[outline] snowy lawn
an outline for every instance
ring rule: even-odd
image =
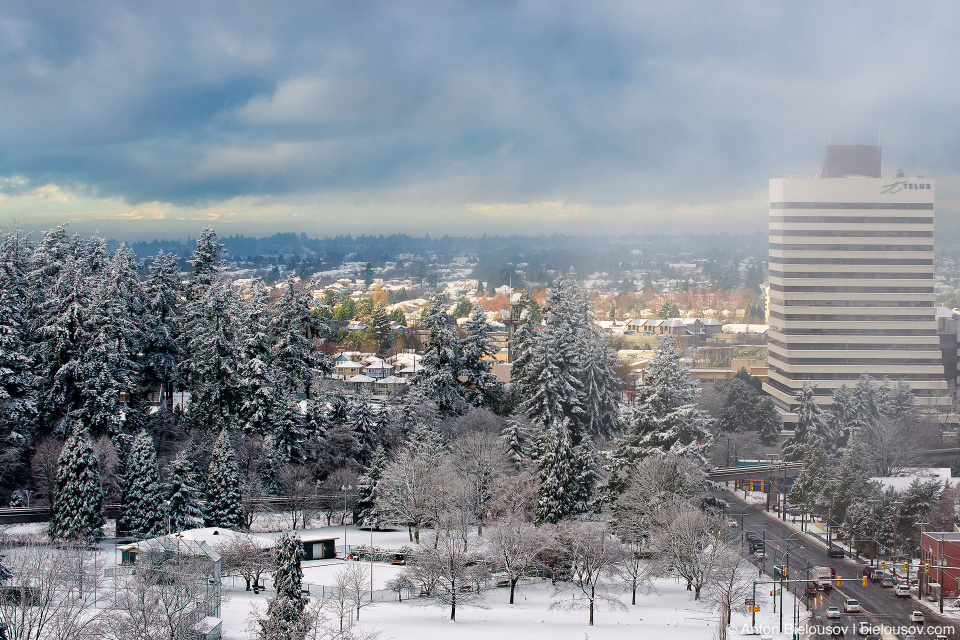
[[[360,623],[362,629],[380,631],[382,640],[395,639],[437,640],[454,637],[458,640],[530,640],[534,638],[568,639],[601,638],[621,640],[625,637],[668,637],[672,640],[712,640],[716,634],[718,617],[674,579],[660,579],[655,582],[656,593],[638,596],[638,604],[630,607],[628,592],[620,598],[628,610],[611,610],[605,605],[598,605],[593,628],[587,625],[588,614],[586,610],[571,611],[549,608],[554,599],[552,587],[548,581],[535,581],[519,585],[514,606],[509,605],[508,588],[491,589],[484,593],[483,608],[459,606],[457,612],[457,622],[449,621],[449,608],[431,605],[420,599],[381,603],[362,611]],[[225,578],[224,583],[225,602],[222,611],[224,640],[248,640],[252,609],[256,607],[262,613],[273,590],[257,595],[245,591],[242,579]],[[335,573],[345,565],[340,559],[303,562],[304,585],[333,585]],[[767,586],[758,586],[757,600],[761,607],[757,621],[765,636],[776,630],[779,615],[773,613]],[[384,548],[398,548],[410,542],[405,531],[374,532],[373,545]],[[379,589],[401,568],[381,563],[373,563],[374,589]],[[370,532],[348,527],[347,536],[349,545],[370,544]],[[749,613],[734,613],[732,638],[739,636],[750,623]],[[342,526],[308,532],[343,537]],[[791,595],[787,593],[785,622],[792,620],[793,604]],[[370,563],[359,563],[368,572]],[[781,639],[786,640],[790,637],[787,632]]]

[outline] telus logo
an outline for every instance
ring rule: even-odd
[[[884,185],[881,194],[888,194],[886,193],[894,194],[906,189],[932,189],[932,183],[922,183],[899,181],[899,180],[887,185]]]

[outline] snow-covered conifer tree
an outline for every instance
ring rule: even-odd
[[[218,242],[217,235],[213,228],[209,226],[203,229],[197,240],[197,247],[190,262],[193,268],[193,280],[190,290],[191,297],[195,299],[200,297],[205,289],[209,288],[219,280],[225,269],[225,262],[222,257],[225,249],[223,245]]]
[[[491,330],[487,322],[485,313],[481,304],[477,301],[464,327],[465,336],[460,343],[462,357],[460,375],[465,378],[466,401],[473,406],[495,409],[503,392],[503,385],[492,371],[491,362],[488,358],[498,352],[490,337]]]
[[[211,526],[238,529],[242,527],[244,511],[242,501],[241,484],[236,459],[228,431],[225,429],[220,432],[212,451],[207,475],[205,492],[206,502],[203,512],[205,524]]]
[[[278,373],[278,381],[281,387],[295,393],[308,392],[314,368],[320,365],[324,370],[327,366],[326,359],[319,354],[313,344],[313,337],[326,328],[326,324],[321,317],[313,313],[310,307],[310,298],[305,289],[294,286],[294,282],[289,282],[274,306],[275,320],[273,325],[274,347],[274,366]]]
[[[458,378],[461,360],[455,327],[449,315],[445,311],[441,300],[438,296],[425,311],[419,326],[427,331],[427,337],[424,343],[424,352],[421,361],[423,368],[414,376],[413,385],[420,387],[435,403],[442,416],[460,415],[464,410],[466,405]]]
[[[387,462],[386,454],[382,446],[378,446],[364,474],[359,477],[357,484],[358,494],[356,508],[358,515],[358,521],[362,527],[379,530],[381,524],[380,517],[376,504],[376,497],[377,487]]]
[[[548,430],[543,433],[544,443],[544,451],[539,460],[540,468],[540,482],[537,494],[537,503],[535,509],[535,517],[538,523],[556,523],[572,514],[575,509],[575,490],[577,479],[573,468],[574,462],[569,433],[569,421],[553,423]]]
[[[307,601],[302,592],[302,566],[303,548],[299,537],[295,534],[283,533],[277,541],[274,551],[275,568],[274,575],[275,595],[269,599],[265,619],[259,620],[261,637],[279,640],[293,640],[304,637],[310,625],[304,614]]]
[[[146,292],[145,334],[144,339],[145,383],[160,386],[162,402],[172,412],[174,386],[179,380],[180,366],[184,351],[182,340],[184,306],[181,300],[185,294],[175,256],[159,251],[151,266],[151,273]]]
[[[376,422],[376,416],[371,407],[368,398],[360,394],[356,394],[348,400],[346,424],[352,432],[359,447],[360,462],[365,463],[373,453],[377,441]]]
[[[135,535],[150,538],[164,533],[163,493],[159,475],[159,471],[153,439],[146,431],[142,430],[136,436],[130,451],[124,481],[127,486],[124,518],[129,527],[129,532]]]
[[[273,415],[269,439],[272,448],[285,462],[303,462],[303,444],[306,439],[306,427],[305,416],[296,398],[289,392],[277,398],[277,403],[272,411]]]
[[[529,434],[526,428],[516,418],[508,418],[506,423],[500,434],[501,441],[505,447],[507,458],[515,469],[519,469],[523,461],[528,455],[528,446]]]
[[[272,340],[269,334],[272,317],[268,304],[269,297],[261,281],[257,280],[253,284],[251,294],[240,303],[243,314],[243,319],[238,329],[239,345],[240,350],[237,373],[237,379],[239,402],[237,420],[240,427],[248,434],[266,435],[272,426],[273,411],[277,402],[277,384],[272,365]]]
[[[832,441],[831,429],[822,410],[816,402],[814,391],[815,387],[805,383],[803,388],[798,391],[796,396],[799,403],[797,412],[798,420],[793,436],[783,444],[782,450],[783,458],[789,461],[801,461],[803,457],[807,439],[811,435],[823,441],[826,448]]]
[[[174,533],[204,526],[199,506],[199,491],[195,469],[186,451],[183,451],[172,460],[168,470],[169,475],[166,485],[166,495],[169,502],[168,512],[170,532]]]
[[[58,461],[57,477],[49,528],[51,538],[93,540],[99,537],[104,523],[102,510],[103,496],[99,461],[88,432],[82,422],[76,421],[65,443]]]
[[[389,348],[391,341],[390,317],[385,310],[382,303],[378,302],[373,308],[370,315],[369,329],[370,335],[376,343],[378,352],[383,353]]]

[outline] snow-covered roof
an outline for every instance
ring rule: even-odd
[[[381,384],[409,384],[409,380],[392,375],[383,378],[378,382]]]
[[[347,379],[348,382],[353,383],[370,383],[375,382],[374,378],[360,374],[361,375],[356,375],[351,377]]]
[[[342,368],[359,368],[363,366],[359,363],[348,360],[349,361],[344,361],[336,363],[335,369]]]
[[[392,370],[394,367],[391,365],[381,360],[381,361],[369,363],[364,369],[388,369]]]
[[[418,369],[414,366],[409,366],[400,370],[399,373],[415,373]]]

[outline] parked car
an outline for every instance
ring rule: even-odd
[[[922,611],[914,610],[909,615],[909,621],[913,623],[924,623],[924,615]]]
[[[834,606],[830,606],[827,608],[826,615],[827,618],[841,618],[841,613],[839,607]]]
[[[861,608],[858,600],[851,598],[847,598],[844,602],[844,611],[848,613],[857,613],[861,612]]]
[[[844,551],[842,548],[835,546],[831,546],[828,551],[828,556],[831,558],[844,558]]]

